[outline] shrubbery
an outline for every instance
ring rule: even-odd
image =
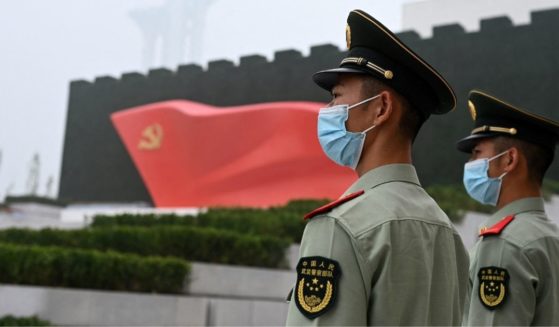
[[[467,211],[472,211],[486,213],[491,213],[495,211],[495,207],[487,205],[483,205],[469,197],[462,184],[456,184],[454,185],[435,185],[427,187],[426,190],[434,199],[449,217],[449,218],[455,222],[459,222]],[[549,199],[554,194],[559,194],[559,182],[551,179],[544,179],[542,187],[542,192],[545,199]]]
[[[550,179],[544,179],[542,187],[542,191],[543,195],[546,200],[549,200],[550,197],[555,194],[559,194],[559,181]]]
[[[62,207],[66,206],[68,203],[64,201],[57,199],[49,198],[40,196],[32,195],[16,196],[12,196],[8,195],[5,199],[5,204],[20,203],[35,203]]]
[[[426,190],[433,198],[452,221],[459,222],[467,211],[473,211],[487,213],[491,213],[494,209],[494,207],[483,205],[469,197],[469,196],[462,185],[434,185],[426,188]]]
[[[17,317],[9,315],[8,316],[0,317],[0,326],[52,326],[50,322],[42,320],[35,316],[27,317]]]
[[[22,284],[148,292],[180,293],[190,270],[189,262],[183,260],[251,266],[286,268],[285,251],[291,242],[299,242],[306,224],[302,217],[328,201],[292,201],[287,206],[264,209],[240,208],[213,208],[196,216],[160,215],[96,216],[91,228],[76,230],[40,230],[14,229],[0,230],[0,283]],[[436,185],[425,188],[454,222],[460,221],[466,211],[492,212],[495,208],[482,205],[471,199],[461,185]],[[559,192],[559,182],[546,180],[543,189],[545,196]],[[31,321],[24,324],[35,324]]]
[[[274,207],[267,209],[239,208],[213,208],[196,216],[182,216],[173,214],[159,215],[152,214],[144,215],[126,214],[114,216],[95,216],[91,227],[96,228],[103,228],[119,226],[154,226],[171,225],[208,227],[222,229],[256,235],[270,235],[290,240],[294,242],[300,242],[306,222],[302,219],[305,214],[325,204],[327,200],[303,200],[293,201],[283,207]],[[467,211],[490,213],[494,208],[480,204],[468,196],[462,185],[433,185],[425,189],[431,195],[452,221],[459,222]],[[548,183],[544,190],[559,192],[559,183]]]
[[[36,285],[60,287],[103,289],[142,292],[181,293],[183,288],[183,284],[190,270],[189,264],[182,260],[174,258],[142,257],[134,255],[88,250],[79,250],[50,247],[25,246],[9,244],[0,244],[0,283]]]
[[[180,216],[172,214],[160,215],[142,215],[126,214],[114,216],[96,216],[91,226],[95,228],[100,227],[129,226],[150,226],[173,225],[207,227],[255,235],[268,235],[289,240],[293,242],[299,242],[306,224],[302,217],[307,213],[325,204],[328,200],[300,200],[291,202],[283,207],[274,207],[267,209],[239,208],[214,208],[195,216]]]
[[[177,226],[135,227],[122,226],[113,228],[72,230],[64,230],[44,229],[39,231],[26,229],[8,229],[0,231],[0,242],[5,243],[39,245],[44,246],[55,246],[73,248],[94,249],[104,251],[110,250],[141,255],[171,256],[193,261],[197,261],[238,265],[286,268],[285,251],[289,245],[289,241],[267,236],[243,235],[229,231],[206,228]]]
[[[170,226],[174,225],[208,227],[256,235],[269,235],[287,239],[293,242],[300,242],[306,223],[302,218],[305,214],[325,204],[327,200],[303,200],[293,201],[283,207],[274,207],[267,209],[239,208],[213,208],[196,216],[182,216],[173,214],[159,215],[152,214],[144,215],[126,214],[114,216],[95,216],[91,227],[96,228],[103,228],[119,226]],[[452,221],[459,222],[467,211],[490,213],[494,208],[480,204],[468,196],[462,185],[433,185],[425,189],[435,200]],[[544,190],[559,192],[559,183],[546,183]]]

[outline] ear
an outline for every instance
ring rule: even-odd
[[[511,147],[508,151],[503,157],[502,161],[504,166],[503,168],[505,172],[509,172],[509,173],[515,169],[519,165],[520,157],[520,153],[516,147]]]
[[[394,103],[395,99],[393,94],[386,90],[381,92],[379,97],[376,101],[372,101],[369,106],[373,106],[374,118],[373,116],[374,121],[373,122],[375,126],[379,126],[385,123],[392,115],[394,107]]]

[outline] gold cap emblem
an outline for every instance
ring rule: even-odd
[[[468,103],[468,107],[473,121],[474,120],[475,122],[477,115],[477,114],[475,106],[472,101],[469,100]]]
[[[138,149],[143,150],[155,150],[160,148],[162,143],[163,135],[163,129],[160,124],[155,123],[145,128],[142,133],[142,136],[138,145]]]
[[[346,41],[347,49],[349,49],[351,45],[351,30],[349,25],[346,25]]]

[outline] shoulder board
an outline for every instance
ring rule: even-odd
[[[509,223],[514,219],[514,215],[511,215],[504,218],[500,221],[494,225],[488,228],[482,228],[480,231],[479,236],[498,235],[502,232]]]
[[[342,204],[360,196],[361,195],[365,193],[363,189],[359,191],[354,193],[352,193],[337,200],[320,207],[305,215],[304,218],[306,220],[310,219],[320,214],[325,213],[330,211],[334,208]]]

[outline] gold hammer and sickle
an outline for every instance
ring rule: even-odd
[[[155,150],[160,148],[162,143],[163,135],[163,129],[160,124],[155,123],[145,128],[142,133],[142,136],[138,145],[138,149],[143,150]]]

